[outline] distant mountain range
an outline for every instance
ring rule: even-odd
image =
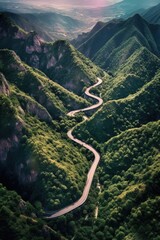
[[[60,14],[56,13],[37,13],[19,14],[8,12],[4,12],[3,15],[7,17],[13,22],[23,29],[28,32],[32,31],[36,31],[39,35],[42,38],[46,41],[54,41],[58,39],[67,39],[65,38],[71,39],[76,36],[79,31],[84,27],[84,23],[80,21],[67,16],[64,16]],[[1,21],[3,21],[2,17],[2,13],[1,16]]]
[[[91,9],[85,10],[84,9],[83,14],[87,16],[98,17],[114,18],[128,16],[133,13],[135,12],[135,13],[141,9],[146,9],[156,5],[160,3],[160,0],[147,1],[145,0],[140,1],[138,0],[133,1],[131,0],[124,0],[109,6],[104,7],[97,9]]]
[[[146,10],[146,11],[142,13],[142,16],[148,21],[155,24],[160,24],[160,4],[157,5],[151,8]]]

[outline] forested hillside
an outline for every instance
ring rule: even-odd
[[[104,75],[105,73],[88,59],[81,54],[68,42],[64,40],[60,40],[55,42],[47,43],[42,40],[37,34],[36,32],[32,32],[28,33],[19,27],[6,16],[2,14],[0,25],[1,28],[0,33],[0,48],[7,48],[16,52],[21,59],[31,66],[39,69],[44,72],[47,76],[61,85],[67,89],[81,96],[84,93],[83,88],[87,85],[89,85],[95,81],[98,75]]]
[[[113,73],[119,69],[120,65],[125,64],[130,56],[140,47],[146,47],[150,51],[159,57],[160,45],[158,40],[159,38],[160,30],[160,26],[151,24],[144,20],[140,15],[137,14],[132,17],[126,20],[112,21],[108,23],[86,41],[81,43],[78,48],[82,53],[94,61],[98,65],[104,69]],[[123,56],[120,58],[119,60],[119,56]]]
[[[1,94],[0,99],[1,113],[0,117],[1,123],[1,143],[0,147],[1,165],[1,176],[3,183],[9,187],[17,190],[25,198],[33,202],[38,199],[46,209],[61,207],[77,198],[80,194],[83,188],[85,177],[82,179],[83,174],[86,170],[88,163],[86,159],[79,150],[66,140],[66,136],[61,134],[66,132],[67,128],[65,122],[72,125],[73,123],[64,118],[69,109],[79,106],[84,106],[87,102],[64,89],[60,86],[47,78],[44,74],[37,70],[35,70],[23,63],[21,61],[14,52],[7,50],[0,50],[0,71],[2,71],[1,78]],[[70,194],[66,197],[62,192],[62,189]],[[70,168],[71,162],[73,166]],[[74,191],[74,195],[70,192]]]

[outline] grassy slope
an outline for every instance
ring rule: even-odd
[[[137,14],[130,18],[125,21],[112,21],[107,24],[94,35],[79,47],[79,50],[88,57],[92,59],[95,63],[104,69],[109,71],[114,72],[118,69],[121,64],[125,64],[128,59],[140,45],[147,48],[148,50],[157,55],[159,55],[160,46],[158,42],[160,29],[158,25],[150,24]]]
[[[108,23],[97,32],[88,39],[87,40],[86,42],[82,42],[80,46],[79,45],[78,50],[84,54],[86,56],[92,59],[95,55],[105,44],[109,39],[113,37],[122,25],[124,21],[114,20]]]

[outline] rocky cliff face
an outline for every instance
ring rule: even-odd
[[[19,114],[24,115],[28,112],[29,113],[36,116],[42,120],[51,121],[51,117],[45,109],[41,109],[37,104],[33,102],[28,98],[26,101],[26,109],[24,106],[23,110],[20,106],[16,109],[10,100],[13,98],[13,94],[10,90],[10,87],[4,75],[0,73],[0,95],[1,93],[0,102],[0,122],[1,126],[0,135],[0,173],[1,179],[8,179],[4,182],[8,186],[12,186],[16,182],[15,188],[18,188],[18,185],[22,185],[32,183],[36,180],[37,174],[38,174],[34,168],[31,163],[31,159],[29,155],[27,155],[22,158],[18,157],[20,152],[21,152],[24,133],[25,125],[26,124],[23,120]]]
[[[9,96],[10,92],[9,86],[3,74],[1,72],[0,74],[0,94],[3,94]]]

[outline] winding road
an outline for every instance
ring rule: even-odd
[[[75,138],[72,134],[73,131],[76,126],[75,127],[68,131],[67,136],[73,141],[79,144],[89,150],[94,154],[94,160],[87,175],[87,179],[86,182],[82,195],[79,200],[78,200],[70,205],[60,210],[55,211],[54,213],[49,216],[45,217],[46,219],[50,219],[58,217],[67,213],[79,207],[80,206],[87,200],[90,189],[93,179],[97,166],[100,160],[100,154],[91,146],[78,139]],[[86,89],[85,94],[90,97],[97,100],[98,102],[98,103],[86,108],[69,112],[68,115],[69,116],[73,116],[77,113],[86,111],[90,110],[95,109],[102,105],[103,101],[102,99],[90,93],[90,91],[93,87],[94,88],[102,83],[102,80],[99,78],[97,78],[98,82],[92,86]]]

